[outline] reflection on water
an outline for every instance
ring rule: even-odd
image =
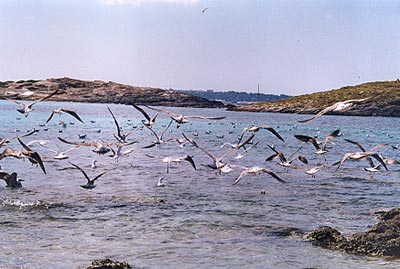
[[[336,139],[326,155],[327,163],[338,161],[345,151],[358,151],[355,146],[345,142],[343,138],[355,140],[369,148],[378,143],[389,143],[387,147],[380,149],[381,154],[399,159],[399,151],[389,146],[399,144],[399,118],[353,117],[324,116],[306,124],[295,124],[302,115],[230,112],[218,109],[168,108],[176,112],[190,115],[227,116],[223,121],[194,120],[177,128],[175,122],[164,138],[182,138],[182,132],[192,137],[202,146],[219,157],[226,150],[219,147],[225,142],[235,143],[243,128],[252,124],[273,126],[287,142],[282,142],[268,132],[260,131],[255,139],[261,143],[238,161],[231,161],[246,166],[258,165],[268,167],[288,183],[281,184],[268,175],[246,176],[235,186],[231,186],[241,170],[219,175],[202,165],[211,161],[204,153],[188,145],[181,149],[176,143],[168,143],[158,148],[142,149],[155,139],[147,129],[141,129],[142,115],[129,105],[110,105],[124,131],[133,131],[128,141],[139,140],[131,154],[120,158],[117,164],[108,154],[100,156],[92,152],[93,147],[80,147],[67,153],[70,161],[80,165],[91,178],[104,171],[109,172],[96,181],[96,189],[86,190],[78,187],[86,181],[80,172],[71,168],[67,160],[55,161],[53,153],[38,145],[31,146],[40,153],[45,162],[47,175],[29,163],[10,158],[1,160],[2,169],[9,172],[16,171],[19,177],[24,179],[23,188],[14,190],[0,186],[0,266],[35,268],[85,268],[92,260],[107,257],[128,262],[142,268],[221,268],[321,268],[322,263],[327,268],[395,268],[397,262],[349,255],[316,248],[294,236],[285,236],[293,232],[308,231],[322,225],[330,225],[347,234],[364,230],[376,223],[372,210],[397,207],[399,203],[399,166],[391,165],[388,171],[380,171],[373,178],[363,169],[368,163],[346,161],[338,172],[335,167],[322,169],[313,179],[304,172],[324,159],[314,154],[312,145],[305,144],[300,152],[309,158],[309,166],[296,161],[288,171],[274,162],[265,162],[266,157],[273,153],[266,144],[275,144],[278,149],[289,155],[297,149],[300,144],[292,135],[305,134],[322,139],[338,127],[344,135]],[[9,137],[33,128],[41,130],[32,136],[23,139],[26,143],[33,139],[49,139],[48,147],[62,151],[71,147],[55,139],[59,137],[73,141],[82,141],[78,136],[86,133],[86,141],[100,140],[112,141],[116,128],[105,104],[86,104],[45,102],[38,104],[28,118],[21,117],[15,110],[15,104],[0,100],[0,137]],[[165,173],[166,165],[157,158],[149,158],[145,154],[161,156],[192,154],[198,170],[194,171],[189,163],[172,164],[169,175]],[[48,118],[51,110],[61,106],[76,110],[86,124],[82,124],[67,115],[55,116],[47,126],[38,126]],[[154,128],[159,133],[169,121],[168,117],[160,115]],[[162,188],[156,187],[159,176],[165,178],[166,186]],[[15,148],[21,148],[14,139],[8,146]],[[91,169],[92,159],[97,159],[98,168]],[[61,125],[58,121],[65,121],[66,125]]]

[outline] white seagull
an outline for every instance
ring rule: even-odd
[[[234,166],[237,167],[244,169],[240,174],[238,178],[234,181],[233,185],[234,185],[238,184],[242,177],[246,175],[255,175],[263,173],[267,173],[268,174],[277,180],[282,183],[287,183],[279,177],[272,171],[269,169],[263,167],[255,166],[250,167],[238,166]]]
[[[310,121],[326,113],[334,111],[336,112],[338,111],[342,111],[348,109],[355,103],[359,103],[367,100],[371,98],[372,97],[367,97],[369,98],[357,99],[352,99],[339,102],[336,103],[328,107],[327,107],[311,117],[303,120],[298,120],[298,122],[302,123]]]
[[[46,96],[31,103],[27,104],[25,104],[21,102],[15,100],[9,99],[8,100],[13,102],[21,106],[21,108],[18,108],[17,111],[22,114],[26,117],[30,114],[29,113],[33,111],[33,105],[34,105],[39,102],[47,99],[53,96],[58,93],[59,90],[58,89]]]

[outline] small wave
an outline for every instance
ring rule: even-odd
[[[30,208],[41,208],[50,209],[48,208],[55,206],[53,205],[48,203],[40,200],[27,202],[26,201],[22,201],[17,199],[12,199],[7,198],[3,199],[0,199],[0,207],[18,207],[19,209]]]

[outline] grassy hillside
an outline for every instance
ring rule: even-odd
[[[362,103],[355,106],[348,111],[342,112],[330,113],[333,114],[376,116],[391,116],[400,117],[400,80],[395,81],[371,82],[353,86],[348,86],[333,90],[309,94],[301,95],[278,101],[262,102],[256,104],[235,108],[235,110],[261,112],[279,112],[290,113],[313,114],[328,106],[340,101],[351,99],[357,99],[370,97],[370,99]]]

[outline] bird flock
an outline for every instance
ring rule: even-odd
[[[296,148],[293,152],[287,152],[285,137],[274,127],[267,125],[255,125],[250,123],[243,129],[236,131],[237,122],[223,121],[229,134],[237,134],[235,141],[221,141],[221,146],[208,148],[203,140],[197,139],[201,132],[179,127],[186,125],[191,125],[192,121],[203,120],[209,125],[225,120],[225,116],[208,117],[204,116],[184,115],[164,109],[144,105],[130,104],[132,111],[138,112],[144,117],[138,125],[134,125],[130,120],[129,131],[124,130],[118,116],[107,106],[109,116],[115,127],[114,131],[98,129],[97,133],[107,133],[112,132],[112,136],[106,136],[92,141],[88,140],[85,133],[76,134],[79,140],[75,141],[63,137],[63,130],[67,125],[64,121],[60,121],[59,137],[50,140],[42,139],[35,139],[28,141],[32,136],[40,136],[40,131],[36,129],[30,130],[24,134],[0,138],[0,166],[0,176],[8,188],[20,188],[24,180],[17,177],[18,171],[8,171],[1,161],[6,158],[13,158],[21,160],[26,160],[46,174],[46,166],[49,160],[62,162],[70,168],[76,170],[77,177],[82,174],[87,183],[79,186],[85,189],[92,189],[96,187],[95,183],[100,177],[105,178],[110,169],[99,167],[96,157],[100,156],[112,161],[118,166],[119,160],[129,156],[140,149],[149,161],[166,163],[165,176],[159,177],[156,186],[163,188],[166,184],[164,180],[171,172],[171,166],[177,167],[180,163],[186,163],[194,172],[200,168],[209,170],[217,176],[237,171],[237,176],[232,177],[232,185],[238,185],[244,176],[266,174],[271,178],[282,184],[286,183],[285,172],[294,167],[304,167],[303,172],[314,178],[319,171],[333,167],[338,171],[348,160],[359,161],[366,160],[364,170],[373,177],[375,173],[382,170],[389,170],[391,165],[398,165],[399,161],[390,156],[384,156],[378,151],[390,144],[378,144],[367,151],[360,143],[348,138],[338,141],[342,134],[340,129],[332,130],[322,141],[318,141],[316,135],[304,134],[295,134]],[[77,112],[69,108],[60,107],[49,112],[48,119],[39,125],[46,131],[54,125],[48,125],[57,113],[62,118],[70,117],[73,121],[69,124],[94,124],[95,120],[84,121]],[[341,111],[370,98],[363,98],[335,103],[309,118],[297,121],[301,124],[305,124],[331,111]],[[28,104],[14,100],[9,100],[21,107],[15,110],[26,117],[34,111],[34,105],[51,98],[61,92],[57,89],[48,95]],[[261,160],[254,165],[243,165],[242,161],[263,143],[265,147],[265,160]],[[78,148],[92,148],[86,152],[93,156],[92,164],[78,163],[79,157],[71,161],[69,154]],[[354,151],[346,152],[341,156],[331,156],[337,161],[329,162],[326,156],[330,154],[332,148],[339,147],[342,142],[354,146]],[[162,151],[168,143],[168,153],[173,147],[186,153],[178,156],[172,156]],[[210,162],[197,164],[197,159],[202,159],[208,158]],[[14,141],[18,141],[19,148],[9,146]],[[212,131],[204,127],[205,134],[210,135]],[[224,135],[215,134],[219,140],[224,139]],[[315,150],[312,156],[319,156],[310,158],[310,148]],[[148,141],[144,141],[143,136],[139,139],[139,132],[145,136]],[[394,150],[398,150],[398,145],[390,145]],[[158,120],[160,115],[164,116],[164,121]],[[153,148],[153,152],[145,153],[149,148]],[[87,176],[96,171],[96,175],[92,177]],[[165,124],[166,116],[170,120]],[[88,167],[86,171],[81,167]],[[202,158],[196,158],[201,154]]]

